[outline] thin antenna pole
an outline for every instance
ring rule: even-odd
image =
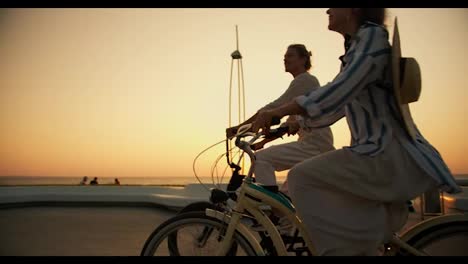
[[[229,127],[232,127],[232,122],[235,117],[232,116],[232,110],[233,104],[232,99],[233,87],[233,82],[234,60],[238,61],[237,62],[237,83],[238,87],[237,91],[238,101],[238,124],[239,124],[245,121],[245,96],[244,81],[242,60],[242,56],[239,50],[239,42],[238,25],[236,25],[236,49],[231,55],[232,59],[231,64],[230,83],[229,90]],[[231,144],[230,140],[228,145],[229,149],[229,153],[231,157],[232,154],[231,149]],[[242,156],[242,174],[244,170],[244,159]],[[239,148],[238,153],[240,154],[241,150]]]
[[[241,89],[239,89],[239,99],[241,95],[240,93],[242,92],[242,111],[243,117],[242,122],[246,121],[245,120],[245,94],[244,81],[243,70],[242,59],[240,59],[239,61],[238,59],[239,75],[239,87],[241,87]],[[241,173],[244,174],[245,163],[245,159],[243,157],[242,162],[242,168]],[[241,111],[240,106],[239,108],[239,120]]]
[[[241,79],[242,81],[242,87],[243,103],[243,120],[244,122],[246,118],[245,113],[245,87],[244,83],[243,68],[242,60],[240,60],[240,72],[242,75]]]
[[[233,126],[232,125],[231,119],[232,113],[231,108],[232,110],[232,82],[233,70],[233,66],[234,60],[231,60],[231,67],[230,78],[229,95],[229,127]]]
[[[237,61],[238,75],[238,123],[240,124],[244,121],[241,118],[242,105],[241,104],[241,78],[240,69],[240,65],[239,61]]]
[[[232,58],[231,63],[230,81],[229,90],[229,121],[228,127],[230,127],[232,126],[232,122],[231,118],[232,114],[232,86],[233,68],[234,61]],[[228,155],[231,156],[232,156],[232,144],[231,140],[228,140]]]
[[[236,24],[236,50],[239,50],[239,44],[238,31],[238,27]]]

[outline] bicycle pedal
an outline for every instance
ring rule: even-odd
[[[281,235],[281,237],[283,241],[286,244],[295,243],[298,241],[295,241],[294,236],[288,235]]]
[[[296,254],[298,256],[303,255],[301,254],[305,252],[309,254],[309,252],[308,247],[297,247],[299,248],[295,248],[288,250],[288,252],[292,252]]]
[[[264,225],[258,224],[253,224],[250,226],[250,230],[251,229],[256,232],[266,232],[266,229],[262,226]]]
[[[258,208],[263,211],[271,211],[272,209],[273,208],[269,205],[260,205]]]

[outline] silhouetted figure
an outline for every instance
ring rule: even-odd
[[[98,185],[97,177],[93,177],[95,178],[90,182],[90,185]]]
[[[260,150],[256,152],[256,165],[254,171],[257,183],[267,186],[275,186],[271,188],[276,190],[277,182],[275,172],[284,171],[305,160],[328,151],[334,150],[332,132],[329,126],[324,126],[312,130],[307,127],[304,122],[301,123],[298,116],[292,115],[280,126],[287,128],[288,135],[293,135],[298,134],[297,141],[278,145]],[[251,117],[239,125],[232,127],[226,129],[226,135],[229,139],[236,134],[239,127],[246,124],[254,122],[259,112],[270,110],[290,101],[299,96],[308,94],[321,86],[316,77],[309,73],[311,66],[311,59],[312,53],[302,44],[290,44],[287,49],[283,59],[284,63],[285,71],[291,74],[294,78],[282,95],[275,100],[261,108]],[[274,140],[274,138],[266,139],[254,145],[255,150],[262,148],[264,144]],[[287,178],[281,189],[282,193],[288,193],[287,185]],[[268,94],[267,90],[264,94]]]
[[[88,177],[86,176],[85,175],[79,184],[82,185],[86,185],[87,183]]]
[[[120,185],[120,180],[119,182],[118,178],[115,178],[114,183],[116,185]]]

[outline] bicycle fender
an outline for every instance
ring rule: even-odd
[[[263,249],[257,240],[254,236],[243,223],[239,222],[236,227],[236,230],[244,236],[253,248],[257,255],[260,256],[265,256],[265,251],[264,253]],[[229,224],[230,220],[230,216],[225,214],[225,213],[215,210],[207,208],[205,212],[207,216],[215,218],[227,224]]]
[[[440,225],[452,223],[460,223],[464,222],[468,224],[468,214],[452,214],[448,215],[444,215],[431,218],[427,220],[423,221],[408,229],[407,231],[400,235],[400,239],[406,242],[408,241],[415,236],[427,229],[435,226]]]

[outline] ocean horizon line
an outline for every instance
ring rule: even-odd
[[[118,176],[120,177],[110,176],[105,177],[103,176],[88,176],[88,183],[95,177],[97,177],[98,185],[115,185],[114,180],[115,178],[119,179],[120,185],[142,185],[165,186],[184,186],[184,185],[201,183],[206,184],[211,184],[228,183],[231,177],[227,175],[218,177],[204,176],[198,176],[198,180],[195,176],[182,176],[178,177],[170,176],[147,177],[137,176]],[[0,176],[0,186],[36,186],[79,185],[84,176]],[[278,182],[282,182],[287,176],[277,176]]]
[[[223,176],[198,176],[198,180],[195,176],[181,176],[177,177],[173,176],[117,176],[88,176],[88,183],[95,177],[97,177],[98,184],[103,186],[110,185],[115,185],[114,179],[118,178],[121,186],[127,186],[131,185],[138,186],[185,186],[191,184],[223,184],[228,183],[230,179],[230,175]],[[0,186],[63,186],[72,186],[79,185],[84,176],[0,176]],[[287,175],[277,175],[276,178],[280,184],[286,180]],[[468,174],[454,174],[455,178],[468,178]]]

